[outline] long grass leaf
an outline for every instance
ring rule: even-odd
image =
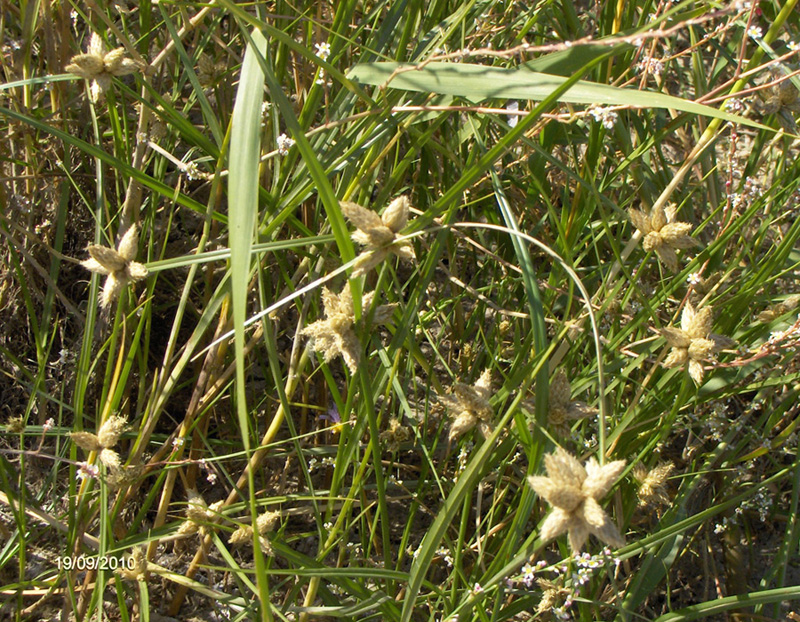
[[[419,92],[426,92],[460,96],[476,102],[492,99],[516,99],[542,101],[555,91],[563,88],[570,78],[522,69],[510,69],[466,63],[429,63],[420,68],[393,62],[379,62],[355,65],[348,75],[363,84],[386,85],[390,88]],[[719,119],[770,131],[775,130],[752,120],[685,99],[657,92],[627,88],[579,80],[573,82],[557,97],[558,101],[575,104],[628,106],[642,108],[665,108]]]

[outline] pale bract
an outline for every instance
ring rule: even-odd
[[[591,534],[611,546],[622,547],[624,540],[610,518],[598,503],[608,493],[624,469],[626,464],[623,459],[600,466],[593,457],[583,466],[570,454],[559,448],[552,454],[546,455],[544,459],[547,476],[532,476],[528,478],[529,484],[553,509],[542,525],[540,536],[543,541],[548,541],[566,532],[573,553],[579,552]]]

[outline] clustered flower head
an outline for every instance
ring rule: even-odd
[[[269,511],[258,516],[256,520],[256,529],[259,535],[259,542],[262,552],[267,555],[271,555],[273,551],[271,544],[267,536],[269,532],[273,531],[281,516],[280,512],[274,511]],[[230,535],[229,542],[235,545],[252,542],[254,534],[253,526],[249,525],[242,525]]]
[[[641,211],[633,209],[629,209],[629,216],[634,226],[644,235],[643,246],[646,252],[655,251],[661,262],[672,272],[678,272],[678,262],[676,250],[692,248],[699,243],[689,235],[693,225],[683,222],[673,222],[676,206],[670,206],[669,208],[659,207],[652,209],[649,215]]]
[[[437,397],[450,412],[453,418],[449,434],[449,441],[453,441],[472,429],[476,427],[485,439],[491,435],[493,429],[491,424],[492,410],[490,403],[491,391],[491,371],[486,369],[473,386],[460,383],[454,385],[452,395],[441,395]]]
[[[64,70],[85,79],[92,81],[90,91],[92,101],[97,102],[102,94],[111,87],[111,80],[113,76],[122,76],[134,73],[138,68],[136,62],[124,56],[124,47],[117,48],[109,52],[98,33],[92,33],[86,53],[73,56]]]
[[[117,249],[95,245],[91,245],[87,248],[91,258],[82,262],[81,265],[92,272],[107,276],[100,302],[101,307],[105,309],[117,298],[122,290],[128,283],[138,281],[145,278],[148,273],[147,268],[142,264],[133,261],[138,249],[138,229],[136,225],[132,225],[121,239]]]
[[[571,399],[571,387],[565,371],[561,368],[552,379],[549,389],[548,423],[560,436],[568,436],[571,422],[596,415],[598,410],[582,402]]]
[[[769,322],[795,309],[800,303],[800,294],[792,294],[787,299],[772,306],[759,313],[757,317],[762,322]]]
[[[661,329],[661,334],[672,349],[664,362],[664,366],[669,368],[688,365],[689,374],[697,385],[701,384],[704,376],[704,370],[702,362],[727,347],[731,347],[734,342],[730,338],[712,333],[713,310],[711,306],[707,306],[697,311],[688,301],[683,310],[681,318],[681,328],[667,327]]]
[[[311,337],[311,348],[324,355],[324,361],[328,362],[338,355],[342,356],[351,373],[356,373],[361,357],[361,345],[354,331],[355,319],[355,312],[350,285],[346,284],[341,293],[337,295],[326,288],[323,289],[323,300],[325,319],[319,320],[304,328],[301,334]],[[396,304],[378,305],[373,314],[373,324],[385,324],[390,320]],[[362,309],[367,310],[371,305],[375,292],[365,293],[362,299]]]
[[[397,241],[397,234],[408,224],[410,204],[406,196],[400,196],[389,204],[380,217],[372,211],[351,202],[341,202],[342,214],[357,228],[352,235],[353,240],[366,247],[356,261],[352,276],[358,276],[365,273],[377,265],[392,252],[403,260],[411,261],[415,259],[415,254],[413,248],[408,241]]]
[[[123,578],[128,580],[145,581],[147,577],[147,560],[143,546],[138,546],[133,548],[128,559],[128,563],[122,564],[118,571]]]
[[[97,452],[101,462],[109,468],[116,469],[120,468],[120,456],[112,449],[118,442],[127,425],[127,419],[117,415],[111,415],[100,427],[97,434],[83,431],[70,433],[70,437],[77,445],[86,451]]]
[[[204,88],[209,88],[215,85],[224,74],[227,68],[227,63],[223,61],[218,62],[214,62],[211,57],[205,54],[201,54],[197,60],[197,75],[200,85]]]
[[[315,43],[315,47],[316,53],[321,59],[326,61],[330,55],[331,51],[331,45],[327,42],[320,43]]]
[[[386,443],[387,449],[393,453],[398,451],[402,443],[408,440],[411,436],[411,431],[407,426],[403,426],[396,417],[392,417],[389,421],[387,429],[380,434],[380,440]]]
[[[287,156],[291,147],[295,145],[295,141],[291,138],[285,134],[280,134],[276,140],[279,155],[283,156]]]
[[[543,541],[548,541],[567,531],[570,547],[574,553],[579,552],[591,534],[607,544],[618,547],[624,546],[624,540],[610,518],[598,503],[609,491],[625,468],[625,460],[616,461],[600,466],[593,457],[583,466],[570,454],[560,448],[544,458],[547,476],[532,476],[527,479],[532,488],[552,506],[553,510],[543,523],[540,536]]]
[[[202,534],[206,533],[208,524],[213,523],[219,517],[219,513],[225,504],[224,500],[217,501],[209,506],[198,492],[192,490],[188,490],[187,495],[186,520],[179,528],[178,533],[182,535],[190,535],[199,532]]]
[[[568,609],[572,603],[571,596],[573,592],[566,588],[546,579],[541,578],[536,581],[542,590],[542,595],[539,603],[536,609],[537,614],[542,615],[556,608],[559,602],[563,603],[563,609]],[[572,619],[569,616],[565,619]]]
[[[600,106],[592,106],[587,111],[593,118],[595,121],[599,122],[608,130],[612,130],[614,127],[618,118],[618,114],[609,108]]]
[[[639,485],[637,492],[640,507],[663,505],[669,505],[670,499],[666,489],[666,481],[673,470],[675,466],[670,462],[660,464],[649,470],[642,464],[637,464],[633,471],[633,476]]]

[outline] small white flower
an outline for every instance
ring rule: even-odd
[[[515,112],[519,111],[519,103],[516,99],[508,102],[505,109],[511,112]],[[508,125],[513,128],[517,125],[519,118],[517,115],[510,115],[508,118]]]
[[[796,51],[800,50],[800,43],[793,41],[789,41],[787,44],[787,48],[791,51]]]
[[[744,111],[744,105],[741,100],[736,98],[732,98],[725,101],[724,108],[726,112],[734,113],[738,113]]]
[[[690,273],[687,278],[687,282],[692,286],[696,286],[702,282],[702,278],[700,274],[698,273]]]
[[[524,584],[529,587],[533,584],[534,578],[535,569],[530,563],[526,563],[522,568],[522,580]]]
[[[43,425],[43,432],[47,432],[51,430],[55,426],[55,422],[53,418],[48,418]]]
[[[99,469],[96,465],[85,462],[81,462],[77,473],[77,477],[82,480],[88,478],[93,479],[99,477]]]
[[[324,61],[328,61],[327,60],[331,52],[331,46],[328,42],[321,43],[315,43],[316,53],[319,57]]]
[[[197,180],[203,177],[203,174],[195,162],[189,162],[187,163],[182,163],[181,169],[188,179],[192,181]]]
[[[277,139],[277,143],[278,151],[281,156],[287,156],[291,147],[294,146],[295,142],[292,138],[289,137],[285,134],[281,134]]]
[[[593,117],[596,122],[601,122],[604,127],[609,130],[613,129],[618,117],[616,112],[605,107],[597,106],[593,106],[588,109],[588,113]]]
[[[663,64],[660,60],[649,57],[640,61],[637,65],[637,69],[641,72],[646,74],[649,73],[659,77],[663,71]]]
[[[764,36],[761,27],[755,26],[750,26],[747,31],[747,36],[754,39],[760,39]]]

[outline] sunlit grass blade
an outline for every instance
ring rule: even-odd
[[[429,63],[420,68],[389,62],[355,65],[349,74],[355,79],[365,84],[385,85],[391,88],[420,92],[429,92],[463,97],[476,102],[492,99],[516,99],[542,101],[569,82],[572,83],[558,95],[558,101],[577,104],[629,106],[643,108],[667,108],[755,127],[769,131],[768,127],[744,117],[731,114],[715,108],[658,92],[618,87],[581,80],[573,81],[565,77],[520,69],[511,69],[466,63]]]
[[[261,34],[255,30],[245,56],[232,118],[231,138],[229,158],[230,168],[228,191],[229,199],[229,247],[231,251],[231,287],[236,369],[236,395],[237,413],[242,442],[249,459],[250,446],[250,428],[245,385],[245,322],[251,270],[251,249],[258,208],[262,105],[264,90],[264,74],[259,58],[263,61],[267,43]],[[261,607],[261,620],[272,620],[264,562],[258,542],[259,534],[254,531],[256,567]],[[249,497],[252,522],[256,522],[255,489],[252,470],[248,470]]]

